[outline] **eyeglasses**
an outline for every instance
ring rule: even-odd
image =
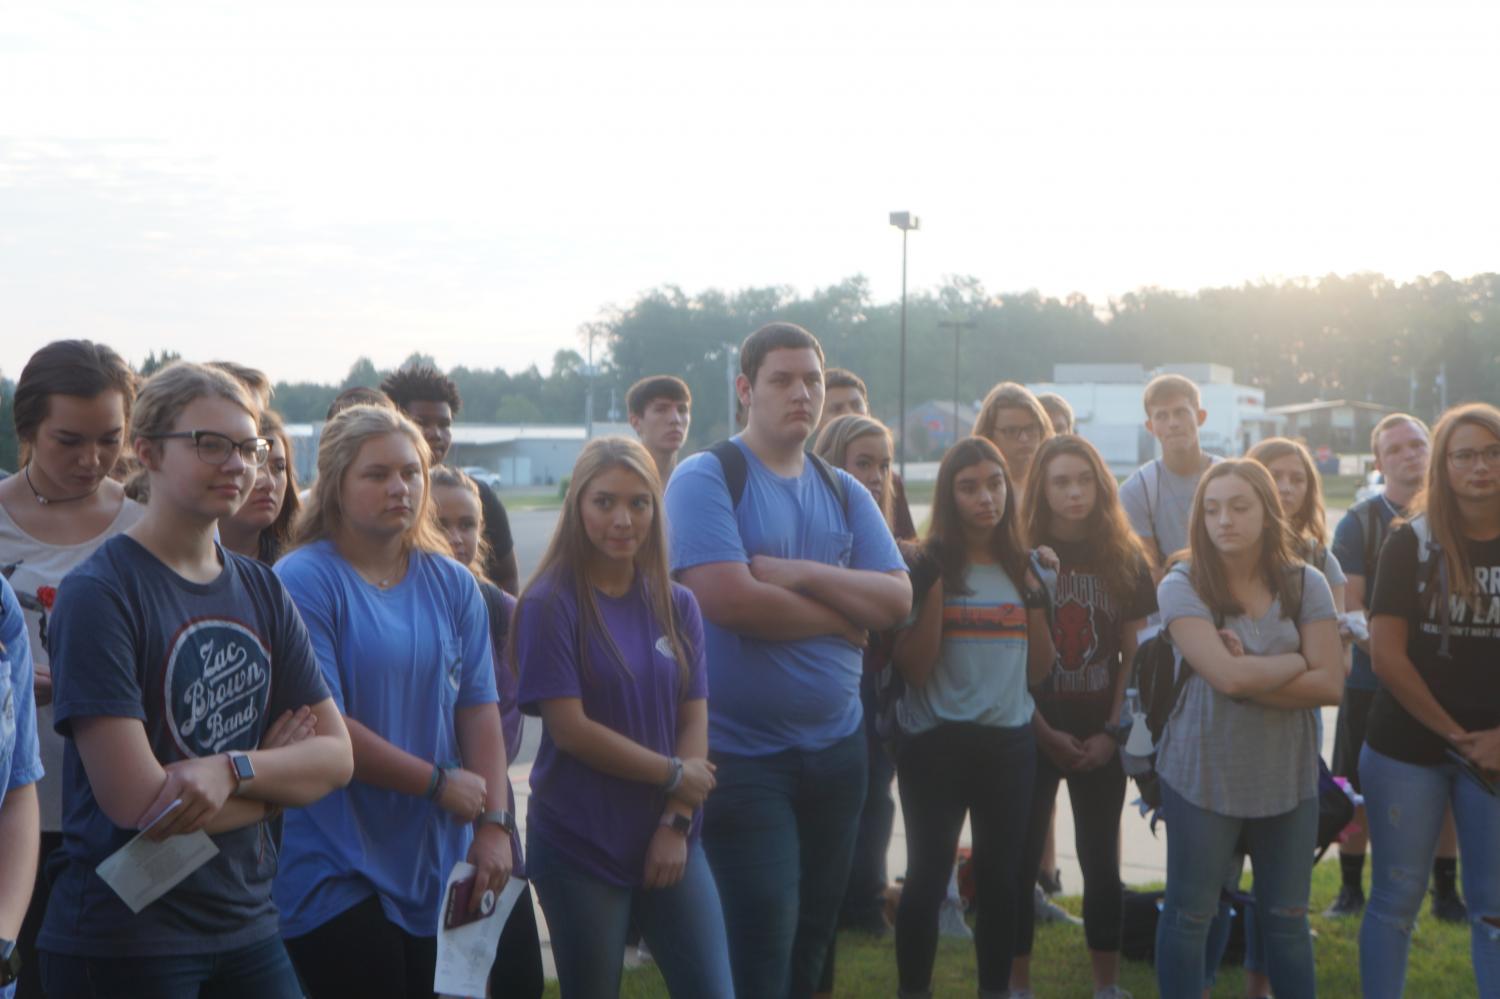
[[[270,456],[272,443],[267,437],[253,437],[237,442],[226,435],[211,431],[198,430],[149,435],[149,439],[185,439],[193,441],[199,460],[215,466],[224,464],[229,458],[231,453],[237,451],[247,467],[257,468],[264,464]]]
[[[1042,431],[1038,425],[1033,425],[996,427],[997,432],[1008,441],[1015,442],[1038,439],[1041,435]]]
[[[1467,448],[1448,452],[1447,459],[1454,469],[1466,470],[1472,467],[1481,455],[1487,467],[1495,468],[1500,467],[1500,443],[1480,449],[1471,449]]]

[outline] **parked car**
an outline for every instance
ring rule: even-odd
[[[493,489],[499,489],[501,484],[499,475],[481,466],[464,466],[460,469],[471,478]]]

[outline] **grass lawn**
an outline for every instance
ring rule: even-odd
[[[1411,946],[1406,995],[1420,997],[1459,997],[1477,994],[1470,960],[1468,927],[1440,924],[1424,912]],[[1318,915],[1338,891],[1339,869],[1335,860],[1321,863],[1314,873],[1311,906],[1319,995],[1336,999],[1358,996],[1357,920],[1326,920]],[[1042,999],[1070,999],[1093,995],[1082,928],[1051,925],[1038,927],[1033,962],[1033,988]],[[835,995],[845,997],[882,997],[895,995],[896,978],[894,952],[889,936],[882,942],[847,932],[840,937]],[[971,999],[977,986],[973,946],[968,942],[942,940],[932,985],[937,998]],[[621,995],[635,999],[668,996],[658,970],[649,967],[626,973]],[[1152,967],[1143,963],[1123,962],[1122,985],[1140,999],[1157,995]],[[1242,971],[1235,967],[1222,972],[1213,995],[1238,998],[1244,995]],[[1081,912],[1081,898],[1062,898],[1062,904],[1077,915]],[[556,983],[549,983],[547,997],[558,996]]]

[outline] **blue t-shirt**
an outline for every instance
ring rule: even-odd
[[[38,739],[33,688],[33,670],[26,622],[14,591],[4,577],[0,577],[0,794],[37,782],[43,775]],[[15,985],[0,988],[0,999],[9,999],[14,995]]]
[[[277,935],[278,921],[271,888],[278,864],[273,823],[263,822],[214,837],[219,854],[137,915],[95,874],[96,866],[138,832],[115,826],[96,801],[70,729],[75,718],[107,717],[139,719],[158,762],[166,763],[258,748],[268,725],[284,712],[324,701],[330,694],[319,674],[305,628],[287,594],[268,566],[220,549],[224,570],[209,584],[194,583],[174,572],[132,538],[117,534],[63,579],[48,634],[54,685],[54,727],[64,738],[63,850],[48,862],[55,874],[38,948],[79,956],[124,957],[214,953],[244,947]]]
[[[540,701],[578,697],[588,718],[649,749],[669,757],[676,754],[680,701],[707,698],[702,622],[696,599],[685,587],[673,584],[672,603],[689,660],[685,694],[673,648],[657,621],[639,577],[628,593],[617,598],[595,591],[594,595],[605,634],[590,635],[586,666],[579,645],[580,613],[571,576],[539,580],[528,589],[517,613],[516,651],[521,666],[520,701],[523,712],[540,715]],[[640,886],[646,853],[665,807],[665,796],[655,786],[602,773],[559,749],[545,727],[530,779],[532,790],[528,814],[529,836],[543,838],[576,869],[593,878],[624,887]]]
[[[1383,529],[1378,533],[1382,539],[1389,536],[1391,523],[1400,512],[1382,496],[1378,495],[1364,501],[1348,511],[1337,526],[1331,550],[1346,575],[1360,575],[1364,577],[1364,603],[1368,613],[1375,590],[1375,576],[1371,569],[1376,567],[1366,565],[1366,541],[1363,528],[1355,511],[1366,506],[1373,517],[1378,517]],[[1374,692],[1380,688],[1379,680],[1374,674],[1370,658],[1366,652],[1356,646],[1352,650],[1352,668],[1346,679],[1346,687]]]
[[[498,701],[487,612],[473,575],[449,557],[414,551],[404,578],[386,591],[366,582],[325,540],[287,554],[275,567],[306,622],[321,670],[341,711],[393,745],[421,759],[454,766],[461,760],[456,723],[456,709]],[[373,786],[357,779],[307,808],[288,813],[275,897],[282,910],[283,937],[303,936],[372,895],[377,895],[387,918],[413,936],[434,937],[445,883],[454,863],[464,859],[472,839],[472,828],[429,800]]]
[[[748,562],[754,554],[816,561],[841,567],[882,572],[907,570],[886,522],[867,489],[842,470],[837,470],[846,498],[847,512],[814,466],[806,461],[800,476],[789,478],[773,473],[736,437],[747,460],[747,477],[740,505],[734,508],[718,458],[708,451],[688,457],[675,471],[664,496],[673,572],[711,563]],[[705,621],[710,688],[710,742],[715,750],[746,756],[762,756],[792,748],[817,751],[855,733],[862,719],[859,686],[863,653],[841,637],[824,636],[792,642],[762,640],[734,633]]]

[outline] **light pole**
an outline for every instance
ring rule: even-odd
[[[944,320],[937,323],[940,329],[952,329],[954,340],[953,362],[954,366],[953,395],[953,437],[952,444],[956,444],[959,436],[959,384],[960,362],[960,335],[962,330],[975,328],[977,324],[972,320]]]
[[[898,398],[898,424],[897,447],[899,472],[905,478],[905,450],[906,410],[905,399],[906,377],[907,275],[907,233],[920,228],[920,219],[909,212],[890,212],[889,223],[902,231],[902,295],[900,331]]]
[[[733,437],[737,431],[736,420],[737,404],[736,381],[736,360],[739,349],[738,345],[726,342],[721,342],[725,355],[726,373],[728,394],[727,409],[727,425],[726,437]]]

